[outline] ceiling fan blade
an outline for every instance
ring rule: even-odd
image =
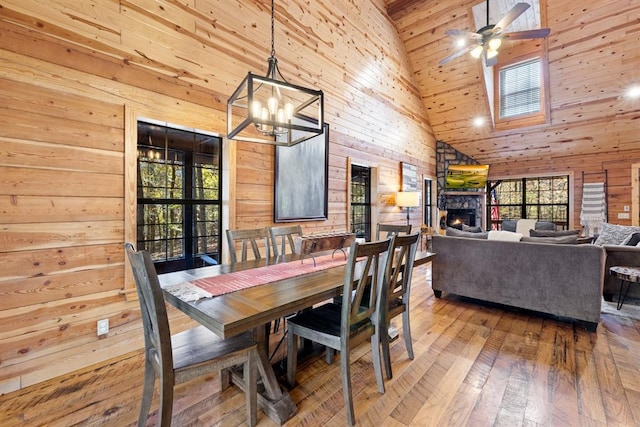
[[[531,6],[527,3],[517,3],[510,11],[495,24],[492,31],[495,34],[502,32],[505,29],[516,19]]]
[[[498,62],[498,57],[497,55],[491,58],[490,58],[485,55],[485,63],[487,67],[491,67],[497,64]]]
[[[463,55],[466,53],[470,52],[475,46],[471,46],[465,47],[451,55],[445,58],[439,62],[439,65],[443,65],[454,59]]]
[[[514,32],[503,34],[503,37],[511,40],[530,39],[543,38],[547,36],[550,32],[550,28],[545,28],[541,29],[538,29],[522,31]]]
[[[466,30],[450,29],[445,31],[445,34],[452,37],[462,37],[475,40],[478,40],[482,38],[482,35],[472,32]]]

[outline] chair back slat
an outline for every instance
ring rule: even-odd
[[[395,237],[393,245],[394,251],[392,266],[389,272],[390,276],[386,282],[387,284],[385,299],[389,301],[400,298],[406,303],[405,299],[408,299],[415,255],[419,239],[419,233],[403,236],[399,235]]]
[[[125,248],[132,270],[137,291],[141,312],[144,331],[145,345],[145,350],[153,362],[157,371],[161,370],[163,366],[173,367],[170,328],[164,299],[155,268],[150,254],[146,251],[136,251],[132,243],[126,243]],[[165,370],[165,375],[173,375],[173,369]]]
[[[380,240],[389,237],[401,234],[407,235],[411,233],[412,224],[405,225],[387,224],[382,224],[378,223],[376,230],[376,240]]]
[[[271,241],[273,248],[273,255],[276,256],[285,255],[287,252],[287,245],[289,248],[289,253],[296,253],[295,247],[294,236],[302,237],[303,235],[302,227],[299,225],[293,225],[291,226],[280,226],[270,227],[269,230]]]
[[[254,259],[262,259],[258,242],[262,240],[262,244],[265,248],[265,257],[270,258],[270,252],[268,232],[267,228],[261,228],[257,229],[233,230],[226,230],[227,239],[229,248],[231,265],[238,262],[236,250],[236,242],[241,242],[241,261],[248,261],[248,249],[251,248]]]
[[[351,245],[343,290],[342,313],[342,336],[348,338],[350,327],[368,318],[375,324],[379,322],[378,309],[380,305],[378,297],[389,270],[392,258],[390,254],[393,237],[381,241],[369,243],[361,243],[355,242]],[[362,299],[366,294],[370,300],[363,303]],[[368,293],[365,288],[369,288]]]

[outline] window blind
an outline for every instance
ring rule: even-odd
[[[499,88],[500,118],[505,118],[519,115],[539,112],[541,109],[541,97],[540,58],[516,64],[500,69],[499,74]]]

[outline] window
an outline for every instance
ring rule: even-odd
[[[522,56],[519,60],[503,64],[498,64],[495,68],[494,83],[495,93],[494,97],[496,117],[495,123],[497,131],[540,124],[547,122],[547,112],[548,108],[545,95],[548,84],[546,80],[546,70],[547,64],[546,57],[538,52]]]
[[[499,69],[499,92],[500,118],[512,117],[527,114],[536,113],[541,111],[541,82],[540,61],[538,57],[536,59],[516,64]]]
[[[371,172],[370,168],[356,165],[351,165],[351,232],[355,233],[357,237],[364,238],[369,242],[371,239],[371,203],[370,199],[371,189]]]
[[[558,229],[569,229],[569,176],[564,176],[512,179],[494,182],[490,182],[491,195],[489,207],[490,217],[490,229],[498,229],[502,221],[506,219],[536,219],[540,221],[546,221],[555,223]]]
[[[432,190],[432,179],[425,179],[424,182],[424,198],[423,196],[424,204],[423,208],[424,216],[423,223],[429,227],[433,227],[433,213]]]
[[[139,121],[138,125],[137,194],[137,247],[149,251],[159,273],[203,266],[202,256],[206,255],[216,261],[220,258],[221,212],[221,139],[215,136]]]

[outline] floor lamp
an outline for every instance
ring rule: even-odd
[[[409,225],[410,219],[410,208],[419,206],[419,192],[406,191],[402,192],[398,192],[396,196],[396,205],[402,208],[407,208],[407,214],[406,218],[407,220],[407,225]]]

